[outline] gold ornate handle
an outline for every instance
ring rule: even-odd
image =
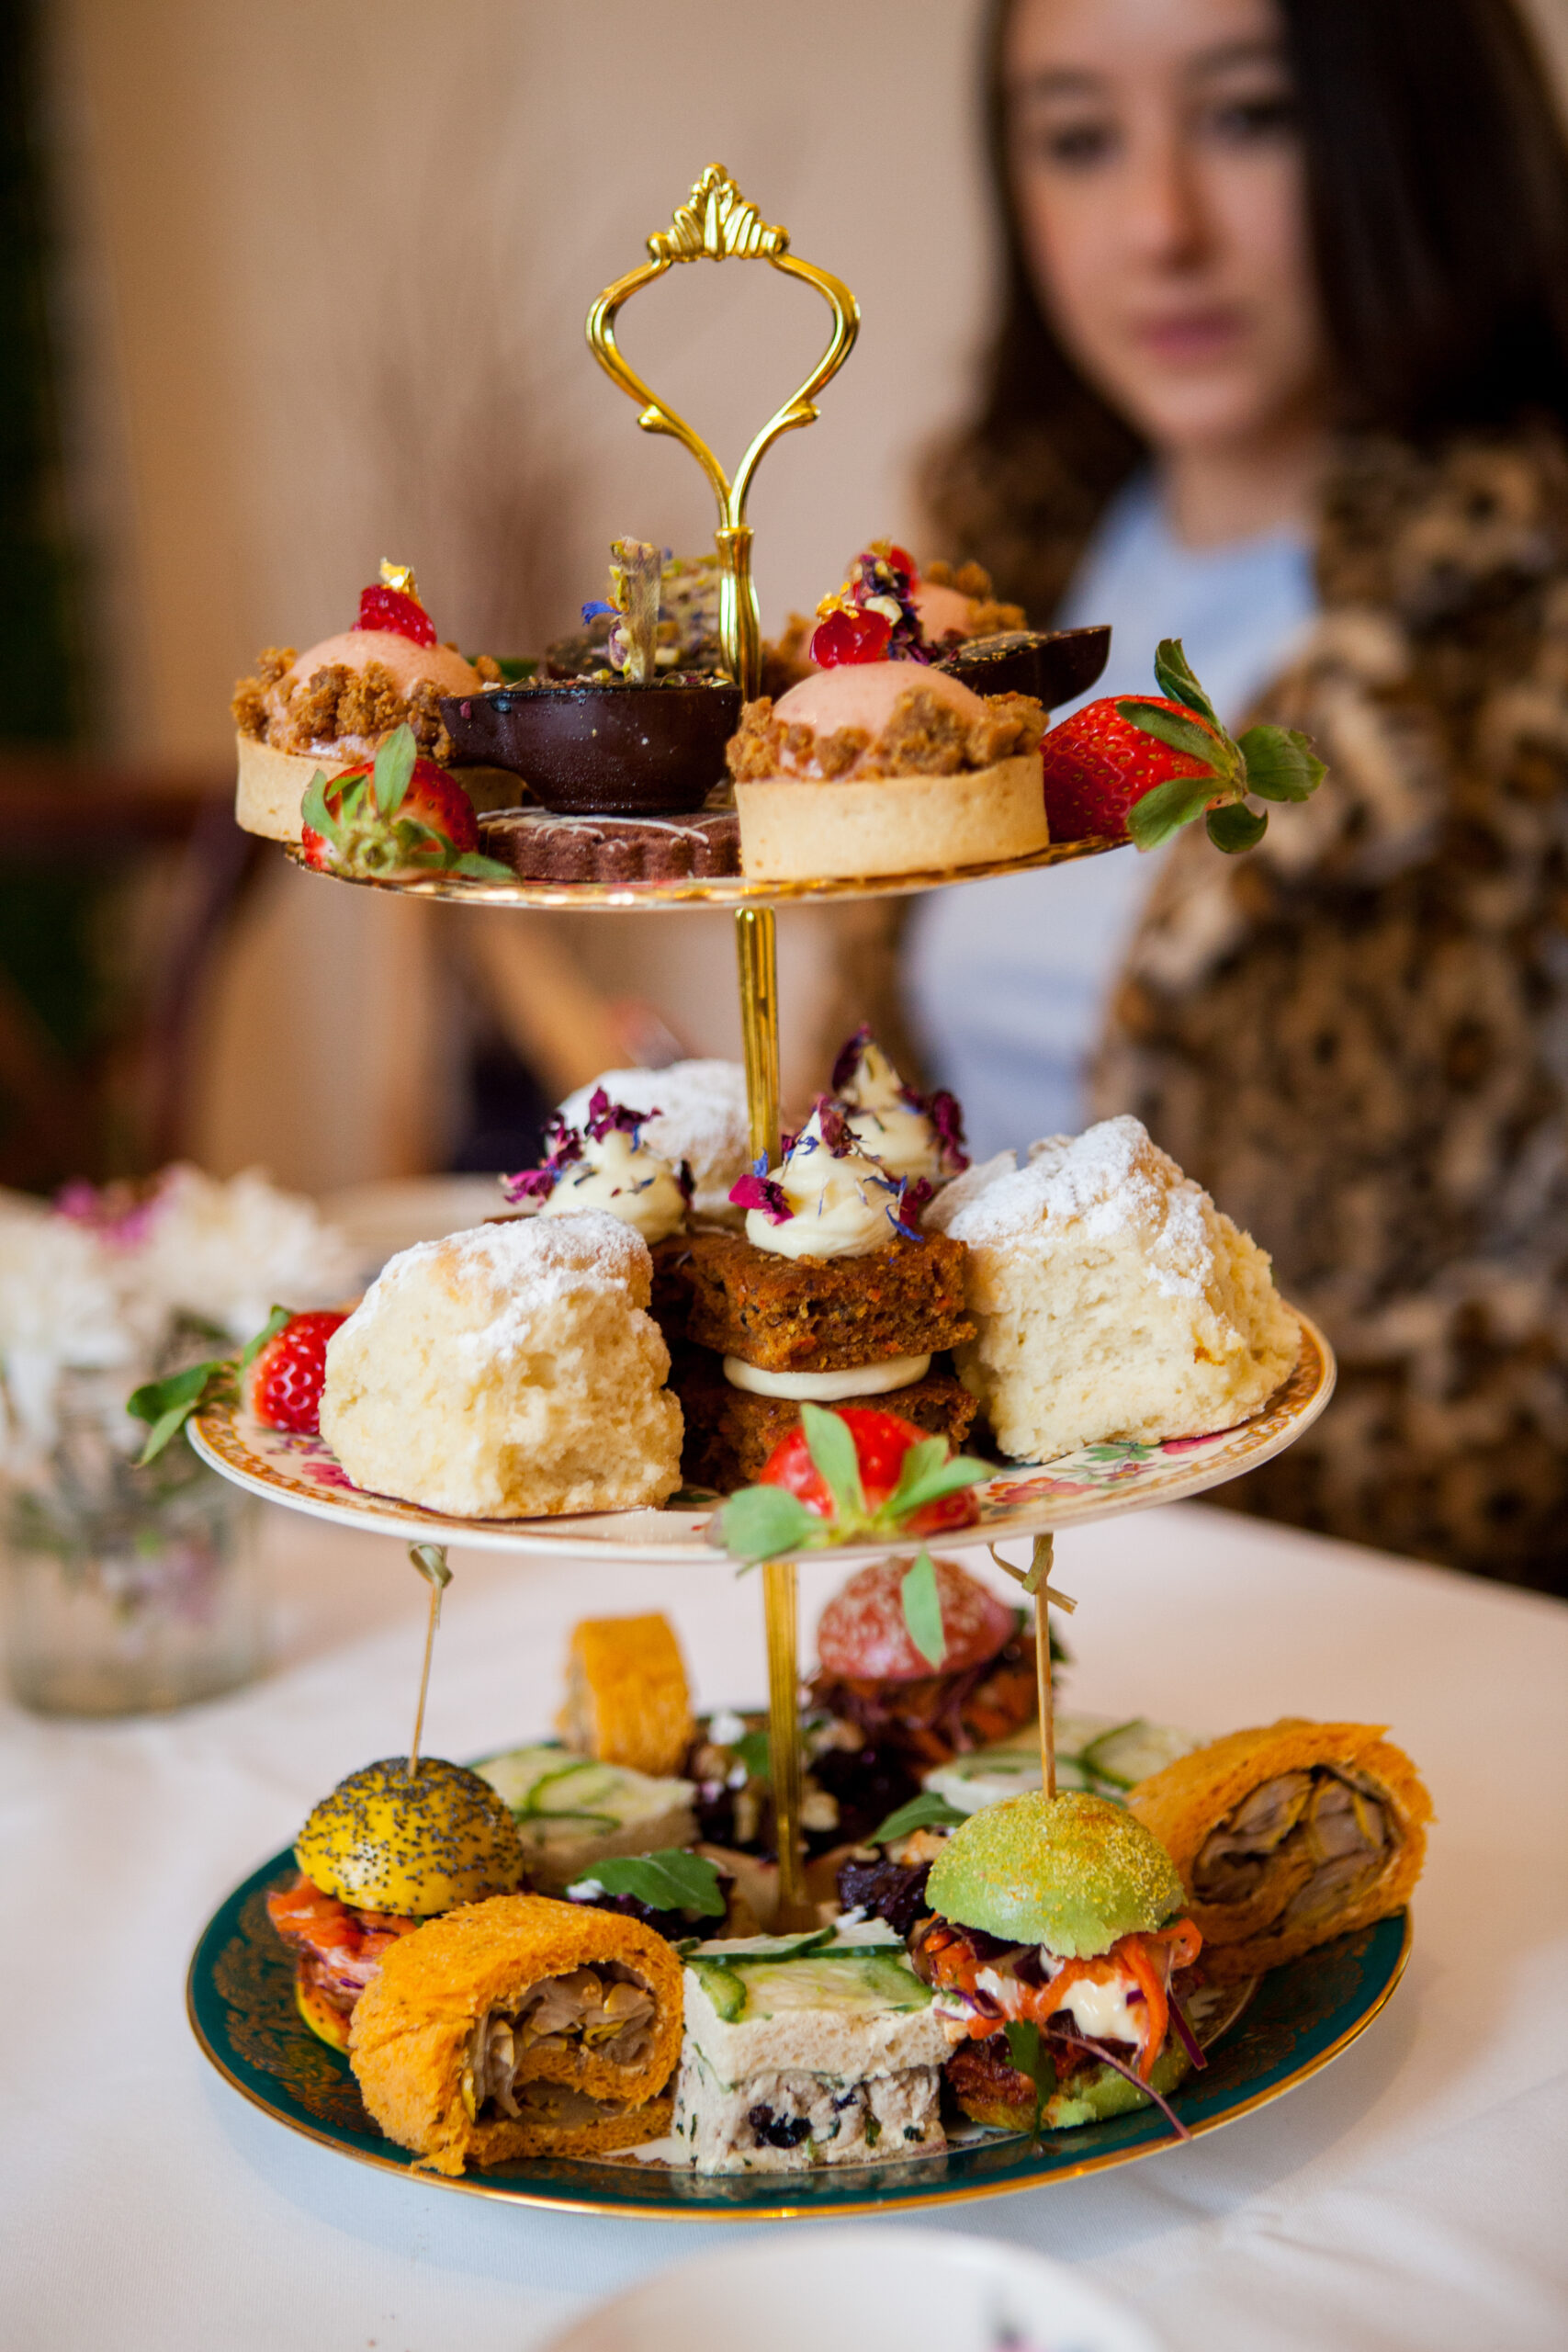
[[[842,280],[789,253],[787,230],[764,223],[721,164],[713,164],[693,186],[689,200],[674,211],[671,228],[647,239],[649,261],[604,289],[592,304],[585,325],[590,348],[613,379],[639,404],[639,426],[679,440],[700,463],[715,492],[718,512],[716,543],[722,565],[720,631],[726,663],[749,699],[759,692],[761,671],[760,617],[750,560],[752,532],[744,516],[750,484],[763,454],[783,433],[812,423],[819,413],[814,400],[852,350],[861,321],[858,302]],[[676,412],[659,399],[620,352],[615,334],[615,317],[627,299],[679,263],[728,259],[760,260],[820,292],[833,313],[833,332],[824,355],[802,383],[754,436],[731,481],[706,441]]]

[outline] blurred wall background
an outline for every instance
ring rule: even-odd
[[[763,214],[854,286],[865,312],[859,347],[809,432],[787,437],[764,465],[751,505],[765,629],[816,601],[867,537],[917,533],[910,473],[920,446],[959,407],[988,307],[989,261],[972,91],[978,0],[800,0],[786,12],[735,0],[568,6],[525,0],[58,0],[45,19],[57,200],[66,263],[61,303],[73,504],[89,561],[96,687],[110,747],[141,758],[223,762],[231,751],[229,692],[264,644],[306,645],[347,623],[382,554],[412,562],[440,631],[472,650],[532,650],[602,589],[608,540],[625,530],[688,550],[712,533],[711,500],[694,466],[672,444],[637,434],[631,406],[591,362],[581,331],[591,295],[633,265],[705,162],[722,159]],[[458,1015],[450,941],[417,910],[311,881],[276,863],[229,948],[205,1014],[194,1148],[220,1172],[256,1159],[313,1189],[439,1163],[454,1114],[443,1043]],[[827,314],[806,292],[739,265],[679,271],[626,313],[626,348],[731,460],[819,349]],[[600,920],[481,916],[468,922],[549,922],[604,993],[646,998],[691,1050],[738,1051],[728,917]],[[784,928],[784,1034],[798,1053],[821,1001],[821,925],[804,910]],[[1568,0],[1535,0],[1550,50],[1568,66]],[[786,1091],[822,1082],[796,1058]]]

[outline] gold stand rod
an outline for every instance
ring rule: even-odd
[[[765,1156],[771,1167],[780,1157],[779,1091],[779,1033],[775,916],[772,908],[740,908],[735,919],[740,1010],[749,1109],[750,1150],[753,1160]]]
[[[771,1766],[779,1866],[778,1930],[786,1931],[816,1925],[806,1900],[801,1835],[801,1765],[798,1721],[797,1640],[797,1573],[795,1562],[774,1560],[763,1564],[764,1598],[769,1677]]]

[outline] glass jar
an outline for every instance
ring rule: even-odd
[[[58,1440],[45,1464],[0,1488],[0,1547],[4,1555],[6,1670],[13,1693],[23,1704],[44,1713],[100,1717],[171,1710],[232,1689],[254,1678],[265,1662],[267,1626],[257,1542],[260,1503],[209,1469],[180,1437],[144,1470],[123,1453],[122,1381],[71,1373],[62,1385]]]

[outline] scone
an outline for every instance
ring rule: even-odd
[[[600,1211],[499,1223],[417,1246],[393,1258],[328,1346],[320,1430],[355,1486],[445,1512],[473,1517],[513,1518],[659,1505],[680,1485],[681,1408],[665,1387],[669,1351],[649,1314],[652,1264],[646,1243],[628,1226]]]
[[[1044,1460],[1097,1441],[1150,1442],[1223,1430],[1257,1412],[1292,1370],[1301,1343],[1298,1323],[1273,1286],[1269,1260],[1152,1140],[1136,1118],[1123,1115],[1097,1125],[1077,1138],[1056,1136],[1034,1145],[1021,1170],[1008,1152],[956,1179],[928,1207],[925,1221],[965,1243],[966,1303],[977,1334],[956,1351],[960,1377],[980,1399],[1002,1451],[1015,1457]]]

